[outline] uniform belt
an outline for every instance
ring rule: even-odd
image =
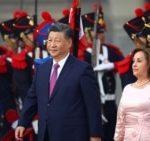
[[[109,93],[105,94],[105,96],[102,96],[102,100],[103,99],[106,101],[112,101],[116,99],[116,95],[114,94],[107,94]]]

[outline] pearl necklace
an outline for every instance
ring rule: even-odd
[[[147,80],[143,82],[135,82],[135,86],[137,87],[141,87],[146,85],[146,84],[150,82],[150,78],[149,80]]]

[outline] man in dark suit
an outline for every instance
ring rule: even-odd
[[[16,139],[22,139],[23,134],[26,128],[32,120],[32,117],[37,111],[39,115],[38,141],[96,141],[101,141],[101,112],[99,92],[98,84],[95,77],[94,72],[92,68],[88,63],[80,61],[74,57],[69,53],[72,46],[73,31],[69,27],[68,25],[61,23],[55,23],[50,29],[47,42],[47,49],[53,59],[50,59],[46,62],[40,65],[37,70],[31,87],[27,96],[25,100],[20,119],[15,134]],[[51,85],[51,80],[53,76],[53,67],[56,63],[60,65],[59,66],[57,72],[57,79],[55,87]],[[54,87],[53,92],[52,87]]]

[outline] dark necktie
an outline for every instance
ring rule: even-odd
[[[57,71],[60,66],[59,67],[59,63],[58,65],[57,63],[53,65],[53,70],[50,81],[50,96],[51,96],[55,86],[57,79]]]

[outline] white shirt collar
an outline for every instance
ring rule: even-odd
[[[58,77],[66,61],[70,54],[69,53],[64,57],[66,58],[64,58],[58,62],[57,62],[60,66],[58,69]],[[53,58],[53,66],[56,62]]]
[[[63,67],[66,61],[69,56],[69,52],[65,57],[66,58],[64,58],[58,62],[57,62],[60,66],[61,67],[62,65]],[[53,58],[53,64],[57,63],[56,62]]]

